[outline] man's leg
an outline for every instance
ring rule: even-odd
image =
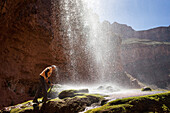
[[[43,98],[43,102],[46,102],[47,100],[47,86],[43,77],[41,77],[42,88]]]
[[[40,95],[42,92],[42,79],[41,81],[42,78],[40,76],[39,80],[38,89],[37,90],[34,98],[33,101],[34,102],[38,103],[38,100],[37,100]]]
[[[34,98],[33,101],[33,102],[38,103],[38,100],[37,100],[40,95],[41,89],[41,85],[39,83],[39,85]]]

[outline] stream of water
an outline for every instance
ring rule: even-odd
[[[104,25],[99,22],[99,18],[97,14],[92,10],[92,7],[96,6],[96,10],[99,10],[99,7],[100,3],[93,0],[59,0],[61,1],[57,1],[59,5],[61,23],[60,28],[61,26],[62,30],[60,30],[60,34],[65,42],[66,43],[62,46],[68,45],[68,51],[65,51],[68,56],[67,59],[68,57],[67,71],[70,73],[73,83],[75,83],[81,79],[84,79],[84,81],[92,81],[96,83],[105,83],[112,82],[115,73],[115,57],[117,53],[115,51],[116,46],[114,43],[114,38],[115,38],[111,32],[110,33],[106,22]],[[54,7],[58,7],[56,6],[54,5]],[[55,12],[54,15],[56,15]]]

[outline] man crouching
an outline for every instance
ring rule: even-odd
[[[52,65],[48,67],[43,70],[40,74],[39,82],[39,86],[36,92],[35,96],[33,100],[33,102],[38,103],[39,103],[38,100],[37,100],[40,95],[41,92],[43,96],[43,98],[42,102],[46,102],[48,100],[47,97],[47,85],[48,83],[51,87],[52,86],[51,81],[50,83],[49,79],[52,73],[56,71],[57,69],[55,65]]]

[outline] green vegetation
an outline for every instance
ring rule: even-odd
[[[88,89],[84,89],[76,90],[72,89],[70,90],[65,90],[59,93],[58,97],[61,99],[68,98],[69,97],[82,96],[83,96],[84,93],[88,93],[89,92]]]
[[[170,91],[166,91],[168,92],[151,95],[136,97],[131,97],[122,99],[118,99],[107,103],[100,107],[88,111],[85,113],[152,113],[159,112],[157,113],[163,112],[167,113],[170,112]],[[99,106],[101,101],[105,100],[103,95],[97,94],[79,93],[75,93],[75,91],[71,90],[68,92],[74,92],[75,97],[68,97],[61,99],[57,98],[49,100],[46,104],[41,103],[37,106],[38,105],[34,106],[35,104],[33,106],[32,100],[19,104],[15,106],[10,106],[9,108],[10,113],[30,112],[37,112],[43,110],[44,110],[48,113],[50,108],[51,112],[51,113],[56,112],[56,111],[60,113],[62,112],[66,112],[70,113],[83,111],[86,107],[91,105],[95,103],[95,105]],[[43,99],[41,98],[37,99],[40,101]]]
[[[49,100],[50,101],[63,101],[61,99],[57,98]]]
[[[75,96],[73,97],[67,97],[63,99],[59,99],[59,98],[52,99],[47,102],[46,103],[49,108],[49,105],[51,109],[55,109],[55,107],[60,110],[60,108],[62,112],[63,107],[67,107],[72,106],[73,108],[71,110],[72,112],[77,111],[83,111],[87,105],[91,105],[91,104],[100,102],[100,101],[105,98],[104,97],[98,94],[79,93],[74,93]],[[32,102],[32,100],[30,100],[25,102],[14,106],[10,106],[9,108],[9,112],[12,113],[29,112],[33,112],[35,111],[34,107],[35,107]],[[42,110],[43,103],[41,103],[37,106],[38,110],[37,110],[38,112],[41,108]],[[76,90],[71,90],[68,92],[76,92]],[[43,98],[39,98],[38,101],[41,101],[42,99]]]
[[[81,98],[79,99],[84,98],[90,98],[90,97],[94,98],[98,98],[99,100],[103,100],[104,98],[104,96],[97,94],[82,94],[78,95],[72,98]],[[71,98],[70,97],[70,99],[71,99]]]
[[[20,110],[22,109],[19,108],[14,108],[16,109],[12,109],[10,113],[15,113],[19,111]]]
[[[170,45],[170,42],[162,42],[154,41],[146,39],[130,38],[122,40],[122,43],[123,45],[128,44],[138,44],[151,45],[160,45],[165,44],[166,45]]]
[[[30,100],[23,103],[19,104],[18,104],[14,106],[11,106],[11,110],[10,113],[17,113],[22,112],[26,110],[33,110],[32,101],[34,100]],[[38,101],[42,101],[42,98],[39,98]]]
[[[23,111],[29,110],[33,110],[33,107],[31,106],[29,107],[27,107],[22,109],[17,112],[14,113],[16,113],[25,112]]]
[[[18,113],[23,112],[27,110],[33,110],[33,107],[31,105],[30,107],[26,107],[21,109],[22,108],[16,108],[11,110],[10,113]]]
[[[136,97],[131,97],[122,99],[118,99],[114,101],[112,101],[98,108],[93,109],[86,112],[87,113],[101,113],[105,112],[114,113],[112,112],[116,113],[131,112],[149,112],[170,112],[170,90],[169,92],[158,94],[144,96]]]

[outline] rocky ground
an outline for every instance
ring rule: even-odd
[[[3,113],[39,113],[37,112],[44,113],[80,113],[78,112],[85,113],[108,113],[113,112],[118,113],[122,112],[129,113],[133,112],[137,113],[146,112],[163,112],[167,113],[170,112],[170,92],[164,91],[153,91],[149,88],[144,88],[143,91],[139,90],[123,90],[125,91],[116,90],[112,91],[109,89],[114,88],[111,86],[105,88],[101,86],[96,89],[97,90],[101,92],[101,94],[91,94],[89,89],[85,89],[73,90],[74,89],[63,90],[63,87],[60,85],[55,85],[51,90],[48,96],[49,96],[54,99],[49,100],[45,103],[42,103],[42,98],[38,98],[39,104],[39,105],[34,103],[30,100],[20,104],[14,106],[4,107],[0,112]],[[104,89],[108,90],[109,91],[113,93],[108,95],[102,93]]]
[[[150,95],[145,96],[133,97],[126,98],[122,99],[118,99],[113,101],[111,101],[104,105],[100,107],[87,111],[86,113],[148,113],[152,112],[163,113],[169,113],[170,111],[170,92],[166,92],[166,93]]]

